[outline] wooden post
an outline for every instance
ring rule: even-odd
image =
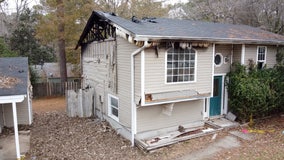
[[[16,154],[17,160],[20,160],[21,156],[20,158],[20,149],[19,142],[18,127],[17,113],[16,106],[16,102],[12,102],[13,117],[14,125],[15,142],[16,150]]]

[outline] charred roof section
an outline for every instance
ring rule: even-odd
[[[164,18],[144,18],[141,20],[133,16],[131,20],[127,20],[113,14],[97,11],[93,11],[93,12],[82,34],[78,43],[77,47],[83,44],[92,40],[100,40],[106,38],[103,34],[101,27],[107,29],[107,25],[108,23],[114,32],[113,27],[118,28],[134,38],[134,40],[139,41],[151,41],[178,40],[201,41],[227,43],[244,44],[242,43],[251,44],[263,44],[284,45],[284,36],[265,31],[259,28],[256,28],[244,25],[238,25],[208,22],[188,20],[184,20]],[[89,35],[91,33],[94,35]]]
[[[92,14],[89,19],[87,23],[76,47],[76,50],[79,46],[95,41],[103,41],[108,38],[111,37],[115,37],[115,29],[111,24],[110,26],[109,20],[97,12],[92,12]],[[109,13],[109,15],[113,16],[117,16],[115,14],[111,13]]]

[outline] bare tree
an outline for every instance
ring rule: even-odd
[[[127,18],[134,16],[141,18],[144,17],[159,17],[167,15],[168,9],[162,7],[162,2],[158,2],[154,0],[95,0],[97,5],[99,5],[99,9],[106,12],[112,12],[122,17]]]
[[[231,23],[236,24],[243,24],[262,28],[280,34],[284,34],[284,5],[283,0],[244,0],[240,1],[232,0],[192,0],[184,5],[179,4],[172,7],[172,10],[176,8],[181,8],[178,10],[181,14],[182,18],[186,18],[196,20],[203,20],[215,22]]]

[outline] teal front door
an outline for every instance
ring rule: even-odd
[[[214,76],[213,89],[213,97],[210,98],[210,110],[209,115],[212,116],[220,115],[221,114],[222,98],[222,76]]]

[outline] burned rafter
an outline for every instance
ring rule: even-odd
[[[85,44],[90,43],[94,41],[103,41],[106,39],[112,38],[115,39],[116,37],[116,28],[112,25],[110,21],[100,14],[96,13],[98,12],[93,12],[87,23],[81,36],[75,49],[76,49],[80,46]]]
[[[104,40],[109,38],[110,37],[114,37],[115,39],[115,27],[114,27],[108,23],[104,21],[98,20],[99,21],[95,21],[93,25],[89,31],[83,42],[84,43],[89,43],[95,41],[104,41]]]

